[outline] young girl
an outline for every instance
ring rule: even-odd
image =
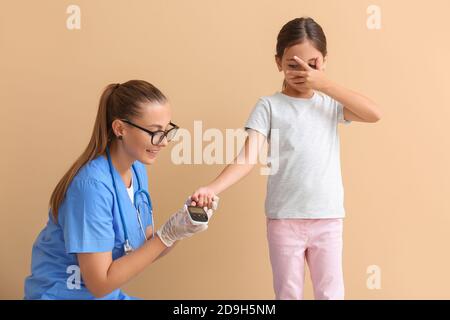
[[[158,154],[174,137],[178,127],[171,122],[171,109],[168,101],[161,91],[146,81],[132,80],[124,83],[108,85],[102,94],[92,136],[87,148],[58,183],[51,197],[48,223],[36,239],[32,251],[31,275],[25,280],[25,299],[131,299],[120,288],[160,257],[167,253],[176,242],[205,230],[208,225],[194,225],[189,220],[185,205],[170,217],[154,235],[153,216],[151,201],[148,191],[148,180],[145,166],[154,163]],[[213,209],[207,210],[209,217],[217,208],[218,198],[214,198]]]
[[[342,266],[342,240],[343,220],[345,213],[343,202],[344,195],[341,176],[338,123],[363,122],[377,122],[380,118],[380,112],[376,104],[367,98],[328,79],[323,72],[327,57],[326,37],[321,27],[312,18],[296,18],[283,26],[277,39],[275,60],[279,71],[284,72],[285,78],[282,91],[259,99],[246,124],[248,136],[244,146],[234,163],[228,165],[214,181],[194,192],[191,198],[200,206],[210,204],[214,197],[237,182],[249,173],[257,161],[264,139],[270,142],[272,130],[277,130],[279,137],[278,171],[269,176],[265,206],[267,221],[267,233],[276,299],[302,299],[304,282],[304,260],[309,264],[316,299],[344,299],[344,288]]]

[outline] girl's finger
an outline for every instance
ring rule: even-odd
[[[293,74],[286,75],[286,78],[289,79],[301,78],[305,78],[308,76],[306,75],[300,75],[294,74]]]
[[[208,209],[211,209],[212,207],[212,200],[210,196],[208,199],[208,206],[207,204]]]
[[[201,206],[205,206],[207,203],[207,198],[204,196],[203,196],[201,204]]]
[[[286,73],[286,77],[307,77],[308,75],[308,73],[299,73],[295,72],[297,73]]]
[[[300,58],[296,56],[292,57],[306,70],[313,70],[307,63]]]
[[[293,77],[291,78],[287,78],[288,81],[292,81],[296,82],[294,81],[299,81],[303,82],[307,81],[307,79],[303,77]]]
[[[286,70],[286,75],[292,76],[290,75],[301,76],[306,76],[310,73],[308,71],[304,71],[292,70],[288,70],[287,72]]]

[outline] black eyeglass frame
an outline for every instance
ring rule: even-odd
[[[122,121],[128,124],[145,132],[151,136],[151,143],[156,146],[160,145],[164,139],[168,137],[168,135],[171,131],[175,130],[174,137],[175,137],[176,132],[179,128],[180,127],[170,121],[169,125],[173,127],[168,130],[163,130],[151,131],[140,126],[126,119],[119,119]],[[157,144],[154,143],[154,138],[156,134],[160,133],[161,131],[163,134]],[[169,143],[173,138],[171,139],[166,139]]]

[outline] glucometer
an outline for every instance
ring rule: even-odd
[[[208,216],[204,209],[202,207],[192,206],[187,206],[188,215],[192,223],[196,225],[203,224],[207,224],[208,222]]]

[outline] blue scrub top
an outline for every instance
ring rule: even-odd
[[[120,197],[124,218],[126,222],[130,243],[135,250],[144,243],[144,238],[138,221],[136,208],[132,203],[122,179],[117,171],[113,168],[116,182],[117,192],[115,192],[106,156],[100,156],[89,162],[81,168],[70,184],[59,210],[57,223],[55,223],[51,212],[46,226],[37,237],[32,249],[31,275],[25,279],[25,299],[96,299],[86,287],[81,276],[76,253],[111,252],[114,260],[124,256],[124,233],[118,208],[117,197]],[[148,180],[145,166],[137,160],[134,164],[136,171],[132,169],[134,192],[138,190],[136,173],[139,177],[140,187],[148,192]],[[150,211],[150,206],[145,199],[139,199],[135,205],[146,208],[141,214],[142,222],[145,229],[151,224]],[[101,299],[131,299],[118,288]],[[148,205],[144,206],[138,205],[144,200]]]

